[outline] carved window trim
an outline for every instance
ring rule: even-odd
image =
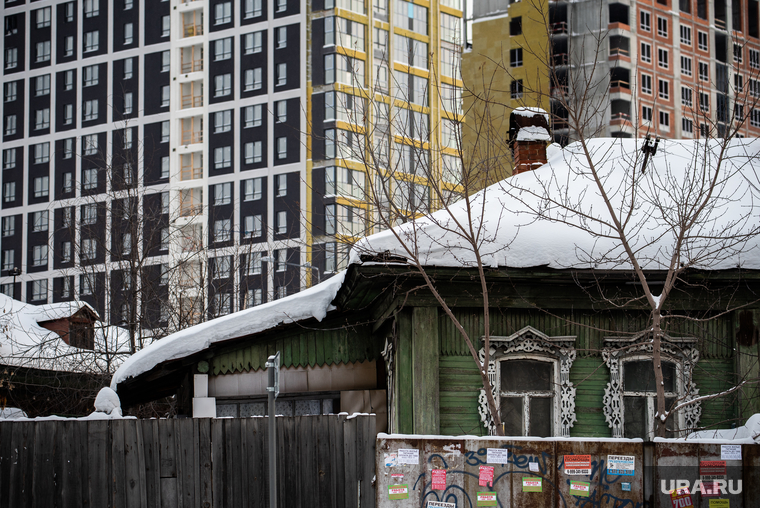
[[[605,337],[602,357],[610,372],[610,380],[607,384],[603,398],[603,411],[608,425],[612,430],[612,438],[624,437],[624,417],[622,368],[626,362],[652,358],[653,347],[649,332],[644,332],[632,337]],[[662,334],[661,353],[662,360],[675,364],[676,372],[676,388],[678,397],[685,397],[683,403],[698,397],[699,390],[693,380],[693,369],[699,359],[699,352],[695,346],[697,339],[692,337],[672,337]],[[697,402],[682,409],[676,416],[679,430],[688,432],[697,428],[701,413],[701,403]]]
[[[490,337],[489,358],[487,372],[498,411],[500,400],[500,385],[499,367],[502,361],[521,359],[530,359],[553,362],[555,366],[555,399],[554,437],[569,437],[570,430],[577,419],[575,413],[575,388],[569,378],[569,372],[576,355],[574,347],[576,336],[562,336],[550,337],[529,325],[509,336],[494,336]],[[480,390],[478,411],[481,421],[488,431],[489,435],[496,435],[496,429],[488,407],[485,389]],[[480,364],[484,364],[485,350],[482,346],[479,352]],[[481,343],[485,340],[481,336]]]

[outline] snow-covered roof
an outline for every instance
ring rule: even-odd
[[[537,115],[542,115],[548,124],[549,120],[549,116],[547,112],[543,109],[538,107],[534,107],[522,106],[513,109],[513,114],[524,117],[533,117]]]
[[[70,372],[112,373],[129,351],[128,331],[114,326],[106,326],[98,322],[94,323],[94,350],[82,349],[70,346],[56,333],[39,324],[71,317],[85,308],[96,316],[98,315],[87,303],[78,301],[49,304],[39,306],[22,302],[0,294],[0,363],[4,365]]]
[[[552,149],[548,163],[537,169],[508,178],[472,196],[469,208],[464,199],[431,215],[394,228],[401,241],[389,230],[358,240],[351,252],[349,263],[359,263],[362,254],[387,252],[391,255],[411,258],[405,247],[415,250],[424,266],[457,267],[477,267],[474,250],[456,233],[472,213],[474,229],[480,228],[480,254],[486,266],[520,268],[546,266],[557,269],[631,269],[628,258],[609,228],[593,219],[609,219],[609,212],[590,173],[588,161],[579,142],[559,151]],[[665,269],[674,245],[674,234],[667,224],[676,218],[670,215],[679,201],[695,199],[688,194],[704,192],[699,186],[703,174],[692,169],[699,166],[713,167],[720,147],[718,142],[661,140],[656,154],[648,161],[645,174],[641,175],[643,139],[597,139],[587,141],[588,150],[615,211],[626,210],[631,174],[640,177],[628,227],[639,261],[644,269]],[[726,150],[713,202],[717,208],[705,210],[704,219],[692,233],[692,242],[684,246],[682,262],[692,261],[693,268],[714,270],[734,268],[760,269],[760,235],[756,234],[734,248],[711,252],[717,244],[713,237],[717,235],[747,233],[760,224],[760,139],[736,139]]]
[[[546,128],[538,126],[525,126],[520,128],[517,134],[517,141],[548,141],[552,139]]]
[[[147,371],[163,362],[188,356],[206,349],[214,343],[264,331],[282,324],[293,323],[305,319],[314,318],[320,321],[334,308],[331,304],[344,280],[345,272],[341,272],[318,285],[287,297],[218,318],[187,328],[155,342],[128,358],[115,373],[110,386],[116,391],[118,383]]]
[[[480,252],[486,265],[496,267],[528,267],[629,269],[614,240],[584,231],[568,223],[579,218],[551,209],[540,209],[539,200],[545,188],[564,196],[582,212],[603,216],[602,202],[588,174],[588,165],[577,143],[564,149],[549,145],[549,162],[537,170],[520,174],[492,186],[472,196],[470,211],[477,211],[473,224],[483,230]],[[268,330],[282,324],[310,318],[324,319],[346,276],[343,272],[322,283],[300,293],[191,327],[156,342],[133,355],[114,374],[111,385],[114,390],[124,380],[141,374],[166,361],[182,358],[204,350],[214,343]],[[659,269],[672,244],[668,231],[651,210],[653,201],[664,184],[662,178],[672,178],[672,183],[681,181],[688,166],[701,160],[693,154],[700,142],[662,140],[656,155],[649,161],[633,217],[646,226],[638,230],[640,255],[645,268]],[[395,228],[402,237],[413,241],[425,266],[476,267],[473,250],[457,235],[455,221],[466,224],[468,215],[466,203],[462,200],[445,210]],[[705,226],[715,228],[749,212],[757,219],[760,209],[758,183],[760,176],[760,162],[749,157],[760,154],[760,140],[738,140],[730,146],[724,170],[727,176],[718,186],[717,202],[731,205],[718,211]],[[619,205],[625,195],[624,183],[627,172],[640,170],[640,140],[590,140],[588,147],[606,187],[609,182],[613,203]],[[359,240],[350,253],[350,264],[361,264],[360,255],[385,253],[408,258],[408,253],[390,230]],[[715,269],[742,267],[760,270],[760,239],[755,237],[742,247],[741,252],[700,268]],[[713,157],[714,144],[706,151],[708,163]]]

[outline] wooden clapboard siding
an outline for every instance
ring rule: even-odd
[[[599,356],[591,356],[589,357],[578,357],[574,362],[570,372],[570,380],[576,389],[575,410],[577,420],[571,430],[571,436],[596,437],[611,437],[611,431],[604,417],[602,400],[605,387],[609,380],[609,371]]]
[[[733,372],[733,360],[705,359],[699,361],[694,370],[694,380],[701,395],[720,393],[729,389],[736,384],[736,378]],[[737,422],[732,419],[737,416],[738,410],[737,398],[740,394],[736,392],[727,396],[702,401],[702,412],[699,425],[706,428],[725,428]],[[744,424],[740,421],[739,425]]]
[[[57,506],[62,507],[105,507],[122,508],[139,507],[172,508],[268,506],[267,418],[204,419],[1,422],[0,427],[0,487],[2,506],[17,507]],[[278,418],[278,506],[330,506],[346,508],[375,507],[375,416],[348,417],[340,415],[287,418]]]
[[[303,367],[355,362],[375,359],[379,351],[369,327],[369,325],[359,325],[339,327],[329,330],[302,330],[279,334],[274,341],[268,341],[264,338],[260,338],[255,342],[241,342],[215,355],[211,362],[214,375],[263,369],[268,356],[280,351],[282,367]]]
[[[475,362],[471,356],[441,356],[439,360],[440,404],[440,419],[441,433],[445,435],[484,435],[485,428],[480,421],[477,410],[478,404],[478,395],[482,385]]]

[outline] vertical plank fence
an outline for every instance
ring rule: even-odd
[[[243,419],[95,420],[0,422],[0,493],[6,506],[19,507],[55,506],[60,507],[164,508],[175,507],[268,507],[268,418]],[[280,507],[307,506],[354,508],[375,508],[375,493],[373,485],[376,433],[374,416],[331,415],[278,418],[278,503]]]

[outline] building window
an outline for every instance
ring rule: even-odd
[[[245,163],[248,164],[260,163],[262,160],[262,141],[247,142],[244,147],[245,151]]]
[[[80,295],[92,295],[95,289],[95,274],[81,274],[80,277]]]
[[[71,193],[73,190],[73,176],[71,172],[67,172],[63,174],[62,191],[64,193]]]
[[[170,176],[170,160],[169,156],[163,156],[161,159],[161,171],[160,178],[162,179],[169,178]]]
[[[82,70],[83,76],[83,86],[86,87],[97,85],[99,81],[99,65],[84,66]]]
[[[287,158],[287,137],[278,137],[276,142],[277,146],[277,156],[278,160],[282,160]]]
[[[670,124],[670,116],[669,112],[659,111],[659,121],[660,127],[669,130]]]
[[[232,110],[227,110],[214,113],[214,133],[220,133],[227,132],[231,130],[232,120]]]
[[[82,206],[81,210],[82,214],[81,221],[83,225],[94,225],[97,221],[97,208],[94,203],[90,203]]]
[[[651,13],[644,11],[640,11],[640,30],[647,32],[651,32]]]
[[[48,281],[45,279],[41,280],[36,280],[32,281],[32,301],[40,301],[47,300]]]
[[[6,237],[15,236],[15,216],[2,217],[2,236]]]
[[[691,27],[682,24],[680,27],[680,41],[682,45],[691,46],[692,42],[692,31]]]
[[[70,297],[71,295],[71,279],[68,277],[63,277],[61,280],[61,297],[66,298]]]
[[[225,147],[218,147],[214,149],[214,165],[215,169],[221,169],[226,168],[231,166],[231,149],[230,145]]]
[[[83,121],[90,121],[98,119],[98,102],[97,98],[92,100],[88,100],[84,102],[83,113]]]
[[[170,85],[166,85],[161,87],[161,107],[169,107],[170,105]]]
[[[666,69],[669,68],[669,54],[668,50],[659,48],[661,49],[658,49],[658,66]]]
[[[39,76],[35,79],[35,95],[40,96],[49,95],[50,91],[50,74]],[[14,101],[15,99],[15,87],[16,83],[14,81]]]
[[[254,178],[254,179],[243,180],[244,192],[244,201],[249,201],[258,200],[262,198],[262,178]]]
[[[276,12],[285,12],[287,8],[287,0],[277,0],[276,3],[277,7],[276,8]]]
[[[85,33],[84,52],[93,52],[99,49],[99,31],[91,31]]]
[[[82,170],[82,186],[83,190],[93,190],[97,188],[97,183],[98,177],[96,168],[91,168]]]
[[[287,211],[278,211],[276,215],[276,223],[275,225],[277,234],[283,234],[287,233]]]
[[[49,194],[49,176],[44,176],[42,177],[36,177],[33,182],[34,188],[34,197],[37,198],[47,197]]]
[[[667,38],[668,36],[668,21],[666,18],[660,17],[658,16],[657,20],[658,28],[658,35],[661,37]]]
[[[223,183],[214,185],[214,205],[218,206],[230,204],[232,199],[232,183],[230,182]]]
[[[16,100],[17,96],[17,82],[8,82],[10,83],[5,83],[4,88],[4,102],[12,102]]]
[[[642,42],[641,44],[640,57],[641,61],[645,63],[651,63],[651,45],[647,43]]]
[[[228,242],[231,238],[231,219],[222,219],[214,222],[214,231],[213,235],[214,239],[214,242]]]
[[[68,207],[61,209],[62,215],[62,225],[67,228],[72,226],[73,220],[73,207]]]
[[[262,15],[262,0],[245,0],[244,5],[244,15],[245,19],[257,17]]]
[[[16,115],[7,115],[5,123],[5,135],[8,136],[16,134],[17,128],[17,123],[16,119],[17,119]]]
[[[12,270],[15,266],[15,253],[14,249],[4,249],[2,259],[2,270],[5,271]]]
[[[287,174],[274,175],[275,193],[275,197],[283,197],[287,195]]]
[[[244,238],[257,238],[262,236],[262,215],[244,216]]]
[[[749,64],[750,68],[755,69],[760,69],[760,51],[749,48]]]
[[[41,232],[48,231],[49,225],[49,215],[47,210],[42,211],[33,212],[31,217],[32,221],[32,232]]]
[[[215,97],[225,96],[231,94],[231,85],[232,81],[231,74],[227,73],[228,74],[219,75],[215,76]]]
[[[73,56],[74,52],[74,37],[72,36],[66,36],[64,40],[64,56],[67,57]]]
[[[48,245],[33,245],[32,260],[32,265],[35,267],[47,266],[48,262]]]
[[[3,198],[4,202],[8,203],[10,202],[14,202],[16,198],[16,189],[15,182],[5,182],[3,185]]]
[[[51,23],[51,7],[46,7],[36,10],[36,26],[38,29],[48,27],[50,27]]]
[[[168,121],[164,121],[161,125],[161,143],[168,143],[170,140],[170,122]]]
[[[324,76],[325,84],[331,84],[335,82],[335,54],[329,54],[324,56]]]
[[[221,293],[219,294],[215,294],[213,298],[214,304],[213,303],[214,310],[217,316],[228,315],[231,311],[231,295],[228,293]]]
[[[171,55],[170,51],[167,50],[162,52],[162,65],[161,72],[169,72],[171,67]]]
[[[131,79],[133,76],[133,58],[129,58],[124,60],[123,79],[128,80],[126,79]]]
[[[263,291],[260,287],[256,289],[248,289],[246,293],[245,302],[246,308],[250,308],[259,305],[263,304]]]
[[[36,62],[42,62],[50,60],[51,46],[50,40],[36,43]]]
[[[213,258],[213,278],[218,279],[229,278],[231,271],[231,262],[229,256],[219,257]]]
[[[754,108],[750,110],[750,125],[753,127],[760,127],[760,109],[756,109]]]
[[[521,67],[523,64],[523,49],[521,48],[510,49],[510,67]]]
[[[218,61],[230,59],[232,55],[232,38],[226,38],[215,41],[215,60]]]
[[[276,30],[276,39],[277,49],[287,48],[287,27],[277,27]]]
[[[162,17],[162,37],[168,37],[170,36],[171,28],[171,19],[169,15],[166,15]]]
[[[94,155],[98,153],[99,146],[98,145],[97,135],[91,134],[93,135],[87,135],[83,136],[84,155]]]
[[[81,256],[82,260],[92,260],[96,258],[97,251],[96,246],[96,239],[83,239],[82,242]]]
[[[734,74],[734,83],[735,93],[739,94],[743,92],[743,86],[744,82],[743,80],[743,76],[739,74]]]
[[[523,96],[523,80],[512,80],[510,84],[510,94],[512,99],[521,99]]]
[[[6,48],[5,55],[5,69],[11,69],[16,67],[18,62],[18,52],[17,48]]]
[[[684,75],[688,76],[692,76],[692,59],[689,57],[681,56],[681,73]]]
[[[217,25],[223,24],[231,22],[232,10],[232,2],[224,2],[215,5],[215,13],[214,24]]]
[[[3,169],[13,169],[16,165],[16,149],[4,149],[3,152]]]
[[[73,2],[67,2],[65,5],[65,22],[73,22],[74,20],[75,3]]]
[[[708,51],[708,35],[706,32],[698,31],[698,49],[702,51]]]
[[[64,91],[69,91],[73,89],[74,76],[73,71],[74,70],[67,70],[64,74]]]
[[[73,124],[74,119],[73,108],[73,104],[65,104],[63,111],[63,125],[69,125]]]
[[[245,108],[245,120],[244,127],[247,128],[253,127],[257,127],[262,125],[262,113],[263,109],[262,105],[253,105]]]
[[[124,10],[131,10],[133,7],[133,0],[124,0]]]
[[[34,153],[34,164],[40,164],[49,162],[49,142],[35,144],[33,149]]]
[[[335,142],[335,129],[325,129],[325,159],[329,160],[335,158],[336,151]]]
[[[35,130],[49,129],[50,124],[50,108],[43,108],[43,109],[35,111]]]
[[[99,14],[99,0],[84,0],[84,17],[88,18],[96,16]]]
[[[287,267],[286,262],[287,264],[287,253],[286,249],[278,249],[273,252],[274,256],[275,270],[277,272],[284,272]]]
[[[246,34],[244,37],[244,50],[245,54],[260,53],[263,49],[263,32],[259,31],[254,33]]]
[[[276,68],[277,86],[282,86],[287,84],[287,63],[278,63]]]
[[[700,92],[700,109],[701,111],[706,113],[710,111],[709,102],[710,102],[709,97],[709,93],[707,92]]]
[[[681,86],[681,104],[686,107],[691,108],[693,105],[693,91],[690,87]]]
[[[123,114],[127,115],[132,113],[133,111],[133,93],[131,92],[126,92],[124,96],[124,109]]]
[[[709,81],[709,64],[705,62],[699,62],[699,79],[702,81]]]
[[[124,45],[132,44],[133,40],[133,24],[131,23],[125,23],[124,26]]]
[[[74,138],[68,138],[63,141],[63,159],[69,159],[73,157],[74,149]]]
[[[662,79],[658,79],[658,97],[665,100],[669,100],[669,82]]]

